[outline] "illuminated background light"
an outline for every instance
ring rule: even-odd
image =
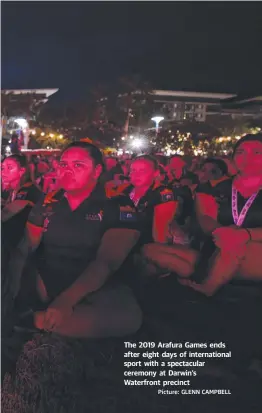
[[[136,138],[132,143],[132,145],[133,147],[138,149],[141,148],[141,147],[143,144],[141,139]]]
[[[15,121],[18,125],[20,128],[24,129],[28,128],[28,123],[26,119],[22,118],[19,118],[15,119]]]
[[[163,119],[164,121],[164,117],[160,116],[154,116],[156,117],[152,117],[151,120],[155,122],[157,124],[159,124]]]

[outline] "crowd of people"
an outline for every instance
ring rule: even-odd
[[[109,157],[104,158],[100,150],[94,145],[81,141],[72,143],[64,150],[59,158],[50,157],[46,158],[37,157],[28,159],[22,154],[14,154],[2,160],[2,315],[8,319],[10,314],[16,314],[13,327],[8,321],[8,328],[32,328],[36,331],[54,332],[62,336],[78,338],[119,337],[134,333],[140,329],[145,311],[139,297],[139,284],[131,282],[134,274],[139,274],[150,283],[156,279],[174,277],[186,291],[194,290],[210,298],[233,280],[245,280],[260,288],[262,280],[262,134],[244,136],[235,145],[233,158],[190,158],[177,155],[169,157],[145,154],[130,158],[120,159]]]

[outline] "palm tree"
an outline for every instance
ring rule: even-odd
[[[148,83],[144,81],[139,75],[120,77],[116,82],[112,84],[110,88],[108,86],[106,96],[103,101],[106,114],[107,121],[116,125],[116,128],[123,132],[121,133],[127,136],[128,130],[130,125],[136,128],[141,128],[150,118],[150,112],[147,105],[153,101],[152,89]]]
[[[126,118],[123,130],[126,135],[128,132],[129,124],[131,124],[139,129],[147,124],[151,116],[152,110],[153,100],[152,89],[148,82],[144,81],[139,75],[135,75],[130,77],[124,77],[119,79],[119,89],[122,91],[118,99],[119,104],[119,108],[123,110],[126,114]]]

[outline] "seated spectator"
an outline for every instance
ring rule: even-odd
[[[51,160],[51,168],[43,177],[43,192],[46,193],[59,189],[58,170],[59,164],[59,160],[55,158]]]
[[[43,191],[44,183],[44,178],[45,174],[49,172],[50,168],[48,164],[45,160],[40,158],[38,162],[37,161],[34,167],[32,163],[31,166],[31,176],[34,176],[34,182],[41,191]]]
[[[123,171],[122,170],[121,166],[118,162],[116,158],[111,157],[107,157],[106,159],[105,157],[105,170],[102,174],[100,178],[100,182],[104,184],[107,182],[114,181],[116,175],[122,174]]]
[[[232,177],[236,175],[237,174],[237,170],[235,165],[233,159],[229,157],[226,155],[217,157],[214,158],[216,159],[220,159],[224,161],[226,163],[228,171],[228,176]]]
[[[20,255],[14,258],[14,267],[17,271],[11,275],[15,284],[21,275],[21,270],[30,250],[35,251],[34,255],[38,273],[38,290],[45,309],[34,313],[34,325],[39,329],[70,337],[84,337],[89,338],[98,337],[121,336],[135,332],[141,326],[141,312],[129,288],[121,284],[119,279],[113,277],[139,238],[136,210],[130,209],[127,214],[116,201],[107,199],[103,187],[98,184],[98,179],[103,169],[103,161],[101,151],[91,144],[83,142],[75,142],[65,149],[61,157],[59,172],[62,190],[46,195],[44,202],[38,203],[31,213],[27,225],[27,237],[19,247]]]
[[[11,155],[2,162],[2,188],[4,188],[4,202],[2,206],[1,222],[2,258],[1,266],[2,272],[2,314],[6,315],[9,311],[12,300],[12,294],[13,288],[10,283],[8,268],[12,259],[12,253],[22,239],[24,235],[27,219],[32,208],[41,197],[41,193],[35,185],[30,181],[25,155]]]
[[[188,169],[186,161],[184,160],[182,156],[178,155],[175,155],[170,158],[169,163],[167,169],[170,185],[175,186],[181,185],[185,185],[190,186],[198,183],[198,179],[197,175],[196,175]]]
[[[225,179],[228,179],[228,168],[226,163],[224,160],[215,158],[206,158],[202,163],[200,170],[198,174],[199,181],[200,183],[204,183],[209,181],[214,182],[219,182]]]
[[[207,234],[208,238],[200,253],[189,248],[174,246],[159,246],[155,244],[149,245],[144,248],[144,253],[146,257],[161,267],[175,272],[181,277],[188,278],[192,276],[201,256],[208,263],[207,270],[207,276],[201,285],[189,279],[180,282],[207,295],[212,295],[221,287],[236,277],[255,281],[262,280],[262,191],[262,174],[261,170],[262,158],[262,134],[247,135],[236,143],[234,154],[234,159],[238,173],[235,177],[225,180],[214,187],[207,185],[198,192],[202,199],[201,204],[197,206],[200,210],[198,216],[203,231]]]
[[[177,216],[172,225],[173,242],[184,245],[189,244],[198,236],[199,238],[198,228],[194,211],[194,203],[193,198],[195,198],[195,193],[199,185],[196,184],[189,187],[185,185],[177,188],[177,193],[181,198],[180,206],[183,206]],[[214,186],[218,183],[228,178],[227,173],[227,165],[223,160],[212,158],[208,158],[202,162],[202,164],[198,176],[200,182],[208,182]]]
[[[169,226],[176,213],[178,203],[172,190],[158,182],[159,172],[158,164],[155,158],[149,155],[142,155],[133,160],[130,167],[130,182],[119,186],[117,190],[113,195],[118,196],[126,203],[126,197],[128,197],[130,205],[138,210],[141,223],[144,229],[143,241],[148,242],[153,241],[163,243],[167,243],[170,236],[169,231]]]
[[[8,243],[10,247],[15,247],[21,239],[23,235],[27,219],[32,208],[41,197],[41,193],[35,185],[30,181],[28,168],[25,155],[12,155],[4,159],[2,163],[2,187],[5,189],[4,194],[5,198],[1,216],[2,228],[2,240]]]
[[[170,179],[168,187],[174,191],[179,202],[179,209],[174,220],[171,225],[172,243],[187,244],[190,242],[190,237],[189,230],[191,218],[193,211],[193,193],[199,181],[197,175],[190,171],[188,166],[189,162],[187,162],[179,155],[175,155],[170,158],[167,170]]]

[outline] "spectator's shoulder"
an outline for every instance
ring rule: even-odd
[[[107,198],[113,199],[112,198],[121,196],[126,194],[130,185],[129,183],[125,183],[118,185],[115,184],[114,181],[110,181],[105,184],[105,191]]]
[[[223,177],[225,178],[221,178],[221,180],[214,182],[213,187],[214,187],[220,190],[226,189],[230,188],[231,190],[232,186],[233,179],[228,177]]]
[[[41,193],[37,203],[36,204],[32,209],[29,216],[28,221],[28,222],[37,226],[42,226],[46,215],[54,213],[53,212],[53,206],[60,200],[62,195],[62,191],[53,191],[47,194]]]
[[[218,193],[224,193],[226,194],[231,190],[232,186],[232,179],[227,177],[225,178],[221,178],[220,180],[216,181],[209,181],[198,186],[196,192],[198,193],[202,193],[216,197]]]
[[[38,200],[41,196],[41,191],[31,182],[27,182],[21,187],[17,193],[16,198],[17,199],[22,200],[26,200],[33,204],[36,204]]]

